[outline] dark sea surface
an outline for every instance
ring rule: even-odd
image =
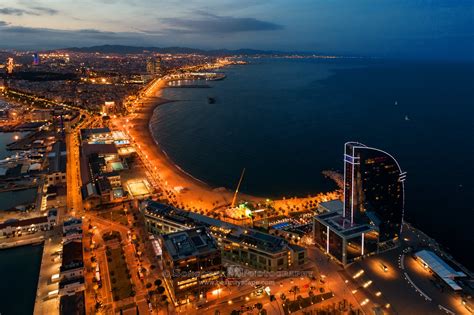
[[[37,286],[43,249],[43,245],[26,246],[9,249],[0,250],[0,277],[2,285],[0,285],[0,314],[5,315],[22,315],[33,314]]]
[[[320,60],[253,59],[250,64],[222,69],[228,76],[224,81],[206,82],[213,88],[170,88],[165,90],[165,98],[179,101],[157,107],[151,122],[153,133],[163,149],[176,164],[193,176],[214,186],[236,187],[241,171],[245,166],[246,172],[241,191],[266,197],[301,196],[334,189],[336,184],[322,176],[321,171],[331,169],[342,171],[344,142],[356,141],[385,150],[395,156],[407,174],[405,218],[442,243],[462,262],[470,268],[474,267],[474,239],[472,235],[474,185],[474,63],[420,62],[351,59]],[[208,97],[216,98],[215,104],[209,104]]]
[[[6,147],[6,145],[11,143],[15,141],[15,136],[18,136],[20,139],[28,134],[30,132],[0,132],[0,159],[5,159],[3,158],[8,157],[15,154],[15,151],[8,151]]]

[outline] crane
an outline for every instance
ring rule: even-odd
[[[233,197],[231,205],[231,209],[234,208],[237,197],[238,192],[242,181],[244,176],[245,170],[245,168],[244,167],[240,177],[238,184]]]

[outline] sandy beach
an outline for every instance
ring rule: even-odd
[[[149,127],[149,123],[155,109],[159,106],[171,101],[162,98],[162,91],[165,87],[167,82],[163,80],[155,85],[154,89],[149,91],[150,96],[143,98],[140,107],[136,109],[135,113],[125,118],[119,118],[113,121],[113,125],[114,129],[123,129],[123,126],[128,126],[128,131],[136,145],[137,149],[141,151],[142,158],[147,160],[151,165],[160,181],[160,186],[166,190],[168,196],[178,205],[184,208],[197,211],[204,210],[208,210],[232,203],[233,191],[224,188],[212,187],[188,174],[181,169],[170,159],[166,156],[155,141],[152,135]],[[243,199],[256,202],[261,201],[262,198],[239,194],[239,200]],[[181,192],[177,192],[177,187],[183,188]]]
[[[142,159],[150,166],[152,175],[158,184],[165,192],[167,198],[175,205],[185,209],[207,213],[217,208],[222,208],[231,204],[235,187],[213,187],[193,177],[185,172],[170,159],[161,149],[151,133],[149,126],[150,121],[156,107],[173,101],[162,98],[162,92],[168,81],[162,80],[147,91],[147,96],[143,98],[133,114],[123,118],[117,118],[112,121],[112,128],[120,130],[127,129]],[[341,197],[337,191],[324,194],[319,194],[305,198],[285,198],[272,201],[274,208],[286,213],[293,211],[298,211],[314,207],[318,202],[335,199]],[[255,203],[265,202],[265,197],[258,197],[239,193],[237,201],[243,200]],[[183,188],[179,193],[177,188]]]

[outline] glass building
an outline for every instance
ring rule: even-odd
[[[393,156],[379,149],[368,147],[360,143],[350,142],[345,144],[344,157],[344,195],[343,202],[336,200],[320,204],[318,208],[322,213],[315,216],[313,229],[315,242],[322,250],[345,266],[365,256],[373,254],[396,245],[402,226],[404,210],[404,181],[406,176]]]
[[[343,216],[353,224],[363,224],[367,223],[377,226],[379,233],[379,242],[384,242],[396,240],[400,234],[402,225],[404,209],[404,181],[407,175],[401,169],[395,158],[387,152],[355,142],[349,142],[345,144],[344,159],[344,203]]]

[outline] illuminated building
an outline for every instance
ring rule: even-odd
[[[345,143],[344,162],[344,203],[338,200],[320,204],[319,209],[322,213],[314,217],[313,229],[315,242],[321,249],[334,258],[344,266],[364,256],[379,252],[381,250],[390,248],[396,245],[401,231],[404,208],[404,182],[406,173],[402,172],[397,161],[389,154],[379,149],[371,148],[356,142]]]
[[[14,61],[12,57],[10,57],[7,59],[7,63],[6,67],[7,71],[8,74],[12,74],[13,73],[14,65]]]
[[[197,227],[204,226],[208,228],[210,232],[216,239],[222,255],[222,258],[238,264],[260,270],[273,271],[288,270],[305,264],[307,257],[306,249],[300,246],[292,244],[282,238],[252,229],[233,224],[196,213],[183,210],[174,207],[149,200],[147,200],[140,205],[142,211],[144,215],[146,227],[149,232],[153,234],[165,234]]]
[[[205,227],[201,227],[162,235],[158,238],[162,249],[162,257],[164,281],[172,295],[172,299],[176,304],[184,304],[191,300],[197,300],[205,297],[207,293],[223,276],[223,268],[221,258],[221,253],[216,241]]]
[[[404,208],[404,181],[407,173],[402,171],[396,159],[388,153],[379,149],[368,147],[362,144],[354,142],[345,143],[344,162],[344,207],[343,216],[353,224],[358,224],[369,223],[377,226],[380,234],[380,242],[396,241],[401,231]]]
[[[40,63],[40,58],[38,53],[36,51],[33,55],[33,65],[39,65]]]
[[[152,57],[147,60],[147,70],[148,74],[157,75],[158,75],[162,74],[163,70],[162,62],[161,57],[157,57],[157,58]]]

